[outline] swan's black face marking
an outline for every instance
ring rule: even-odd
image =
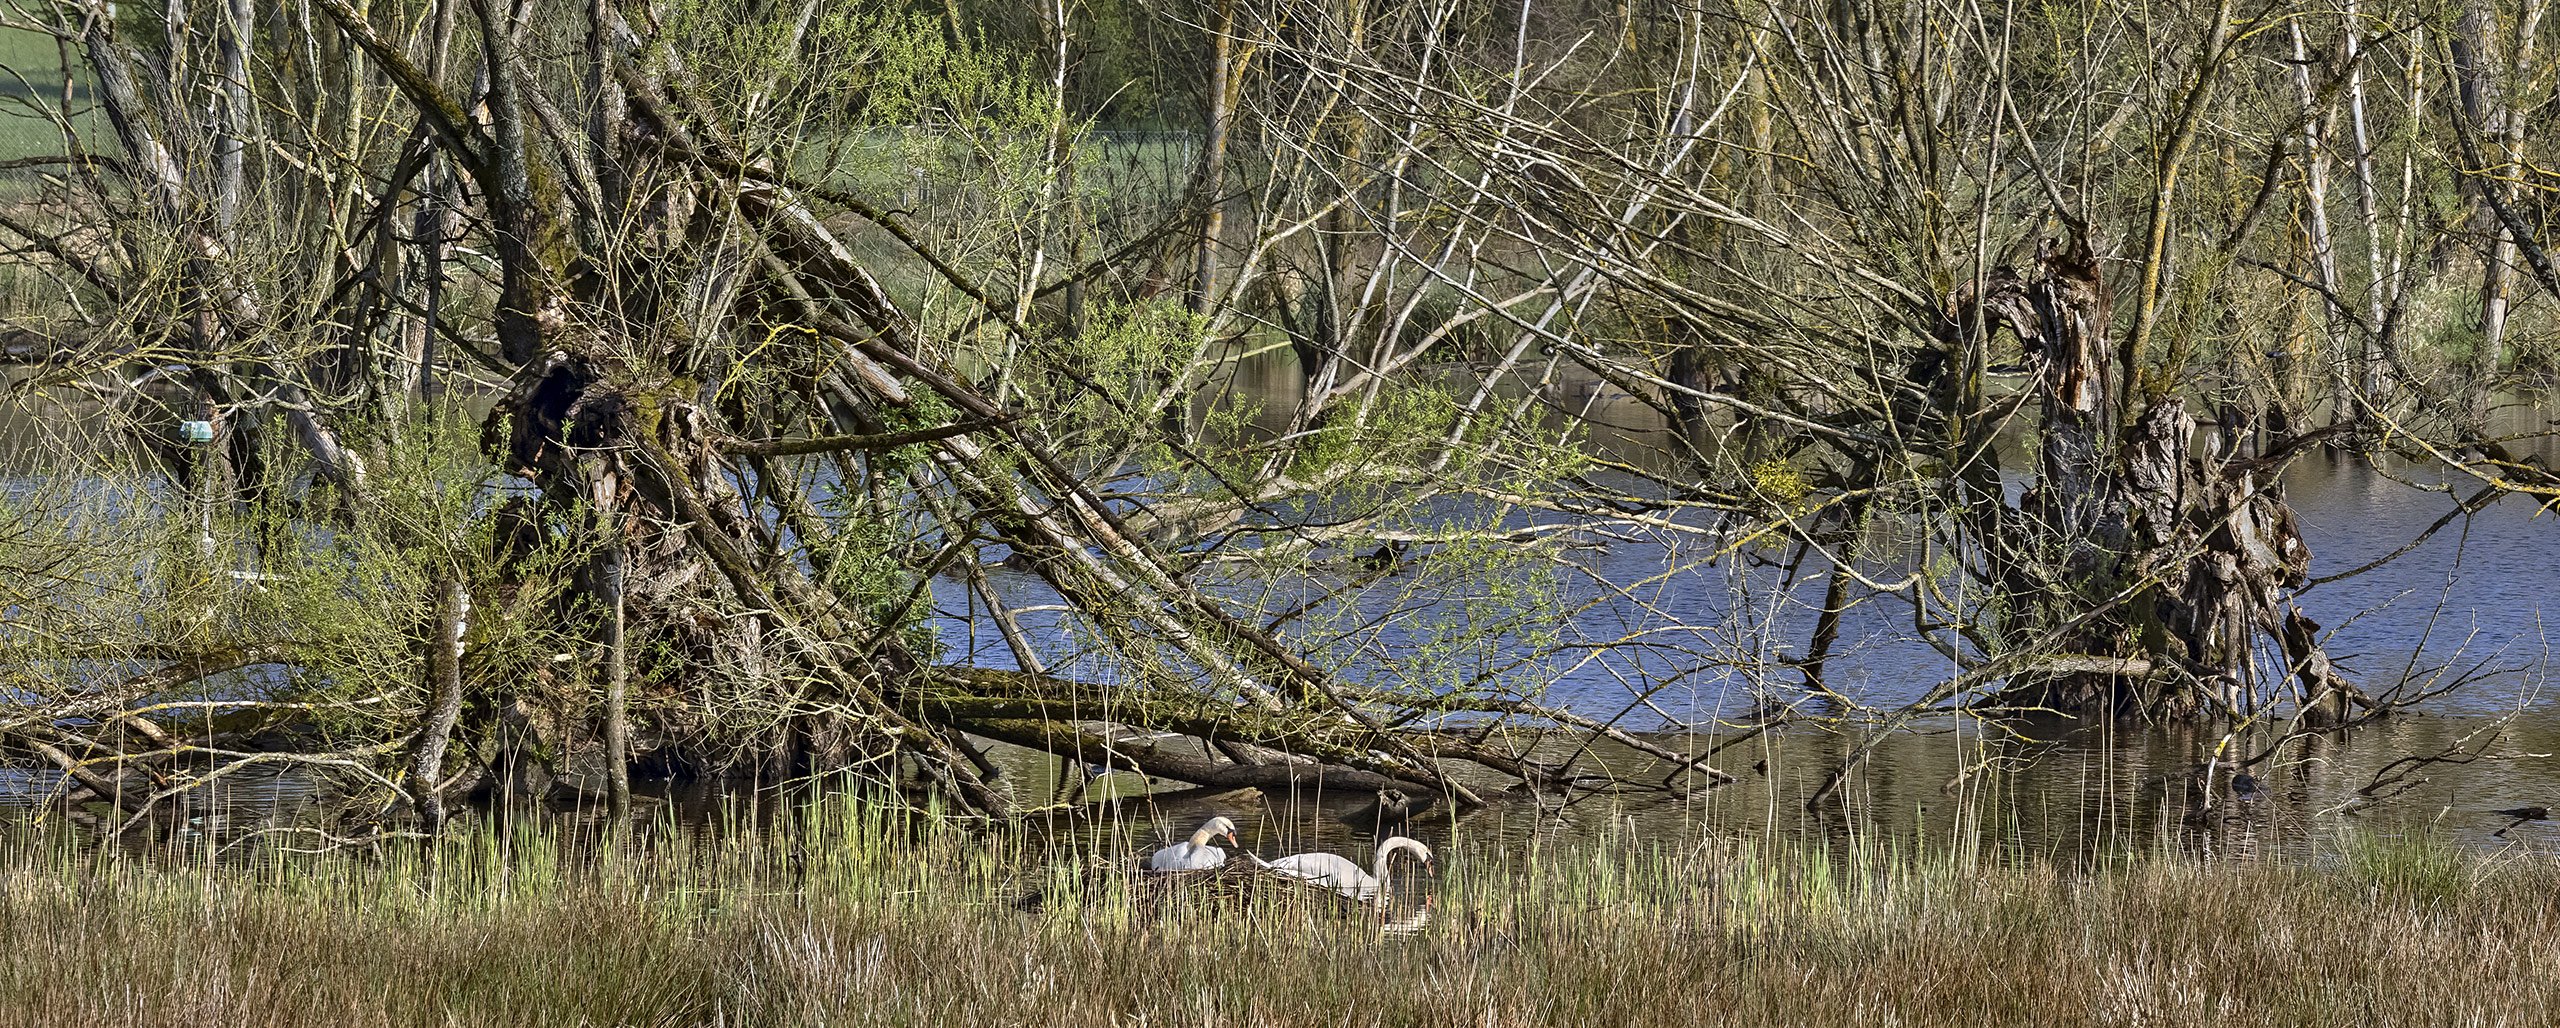
[[[1222,837],[1232,845],[1236,845],[1236,827],[1232,820],[1223,816],[1217,816],[1203,823],[1192,837],[1191,842],[1193,846],[1206,846],[1211,840]]]

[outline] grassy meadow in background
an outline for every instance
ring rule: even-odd
[[[97,853],[35,836],[13,841],[0,864],[0,1023],[38,1025],[366,1026],[371,1025],[2028,1025],[2537,1025],[2560,1019],[2560,859],[2467,852],[2428,838],[2341,837],[2315,864],[2216,864],[2167,853],[2093,871],[1702,838],[1687,844],[1572,841],[1495,853],[1445,847],[1426,926],[1401,934],[1332,906],[1157,895],[1158,885],[1110,864],[1040,855],[1027,837],[890,823],[842,806],[780,833],[658,837],[613,857],[539,836],[482,831],[425,859],[415,848],[264,861],[245,869]]]

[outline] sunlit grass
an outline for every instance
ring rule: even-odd
[[[1633,1024],[1903,1025],[2548,1023],[2559,1010],[2559,861],[2466,853],[2427,838],[2345,837],[2313,864],[2213,864],[2166,853],[2091,873],[1871,845],[1838,848],[1770,840],[1543,841],[1490,852],[1461,841],[1443,848],[1428,926],[1402,935],[1330,905],[1156,898],[1151,885],[1107,860],[1045,850],[1021,833],[974,833],[829,800],[770,832],[661,835],[614,854],[530,829],[460,837],[430,857],[412,848],[220,868],[93,853],[51,837],[14,840],[0,863],[0,1023],[64,1025]]]

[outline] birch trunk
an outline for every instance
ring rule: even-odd
[[[2383,404],[2385,297],[2387,285],[2371,142],[2369,136],[2361,47],[2358,34],[2362,20],[2358,0],[2346,0],[2341,38],[2341,59],[2347,73],[2346,96],[2359,213],[2366,244],[2365,310],[2366,324],[2357,358],[2358,403],[2368,411]]]
[[[2348,423],[2360,417],[2347,369],[2350,362],[2337,350],[2350,335],[2351,314],[2334,298],[2342,296],[2334,240],[2328,214],[2332,159],[2327,141],[2333,129],[2333,117],[2321,102],[2311,78],[2312,57],[2304,29],[2299,19],[2287,22],[2292,51],[2293,74],[2303,106],[2301,130],[2304,148],[2304,193],[2301,201],[2311,254],[2313,280],[2323,294],[2321,304],[2328,329],[2324,358],[2336,396],[2331,415],[2332,423]]]

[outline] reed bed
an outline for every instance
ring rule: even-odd
[[[477,832],[436,850],[262,860],[244,867],[104,854],[43,836],[0,845],[0,1024],[56,1025],[1653,1025],[2542,1025],[2560,1022],[2560,861],[2546,855],[2471,853],[2431,839],[2342,838],[2314,864],[2213,864],[2165,853],[2091,871],[1878,847],[1702,837],[1680,844],[1570,839],[1492,851],[1445,846],[1426,927],[1402,934],[1319,905],[1148,902],[1151,884],[1115,864],[1036,846],[1026,834],[969,832],[841,804],[765,833],[667,835],[605,850],[530,830]]]

